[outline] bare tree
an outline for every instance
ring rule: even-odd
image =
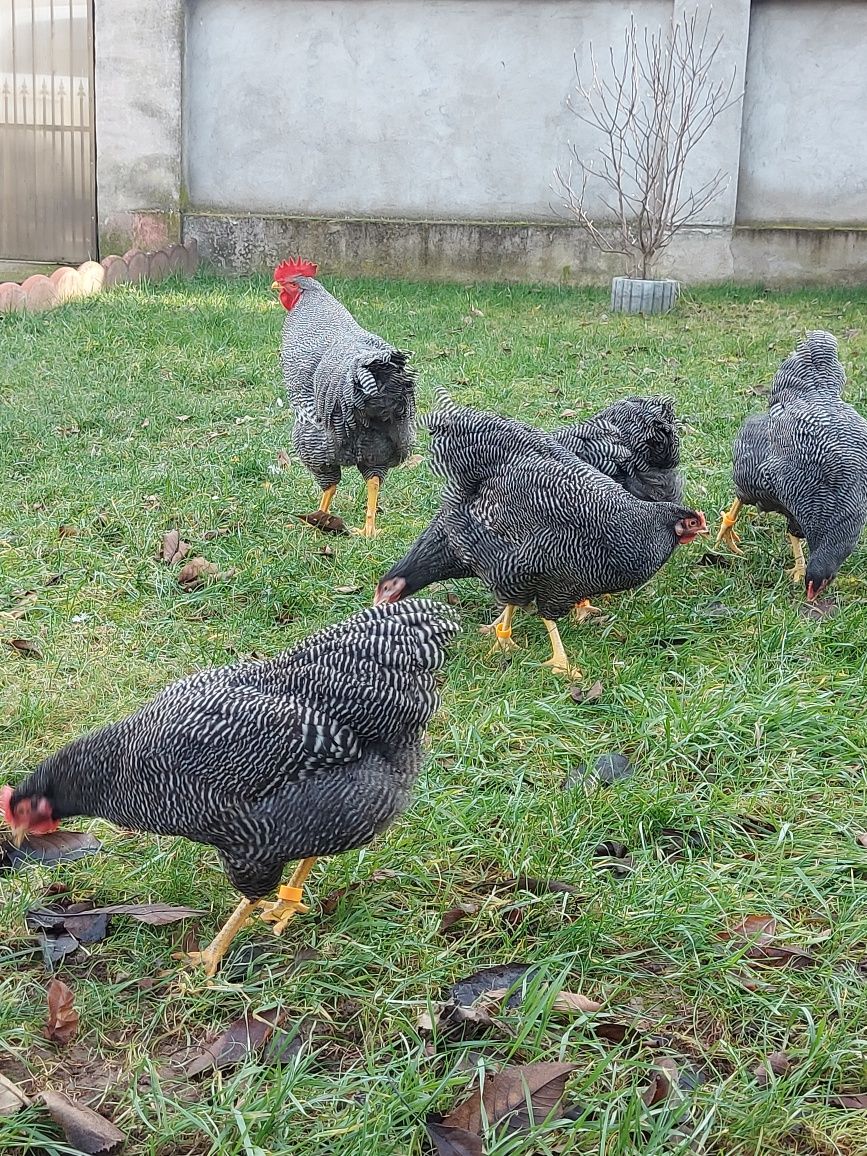
[[[728,183],[728,174],[720,170],[696,188],[683,185],[687,158],[719,115],[741,98],[733,94],[736,68],[727,79],[715,80],[711,74],[723,36],[709,44],[710,11],[701,25],[697,9],[672,20],[668,28],[638,35],[633,15],[626,30],[622,61],[609,49],[610,76],[602,76],[591,44],[591,78],[584,84],[576,56],[576,88],[568,103],[571,112],[602,135],[593,159],[587,159],[577,147],[570,144],[572,159],[566,174],[559,167],[555,174],[564,204],[602,252],[624,255],[629,275],[647,277],[656,258],[679,230],[694,220]],[[603,211],[598,217],[587,203],[588,181],[596,186]]]

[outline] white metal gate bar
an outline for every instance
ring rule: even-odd
[[[93,108],[93,23],[92,0],[0,0],[0,259],[75,263],[96,256]]]

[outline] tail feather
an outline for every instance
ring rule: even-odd
[[[769,404],[774,405],[785,394],[809,394],[815,390],[828,391],[839,397],[843,391],[846,379],[844,369],[838,358],[838,344],[834,335],[826,331],[810,331],[781,365],[774,377]]]

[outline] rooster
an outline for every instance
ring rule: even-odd
[[[576,457],[547,434],[505,417],[457,406],[441,391],[439,408],[423,421],[431,435],[431,467],[445,479],[441,511],[408,552],[379,580],[374,604],[392,603],[446,577],[477,577],[494,592],[503,611],[493,626],[497,649],[510,650],[512,621],[516,607],[536,604],[551,641],[552,657],[547,663],[557,673],[572,674],[556,623],[574,604],[595,594],[634,589],[650,579],[669,558],[678,544],[686,544],[707,530],[704,514],[673,503],[642,501]]]
[[[415,379],[407,364],[410,355],[360,327],[350,313],[316,279],[317,265],[299,259],[285,261],[276,267],[273,284],[287,313],[282,330],[281,365],[286,392],[295,417],[293,443],[298,456],[320,485],[322,496],[317,512],[307,520],[322,526],[328,522],[331,503],[341,478],[342,467],[356,466],[367,485],[366,517],[361,535],[374,537],[379,490],[386,473],[409,457],[414,439]]]
[[[846,378],[833,334],[812,330],[780,367],[772,383],[768,414],[749,416],[736,439],[733,455],[733,475],[736,498],[730,509],[724,512],[717,542],[724,542],[736,553],[742,553],[734,526],[744,503],[786,516],[794,566],[788,572],[796,585],[804,582],[807,600],[812,601],[830,584],[858,542],[867,518],[867,421],[841,398]],[[804,560],[803,538],[809,544],[809,561]]]
[[[0,790],[4,818],[18,835],[51,833],[63,820],[77,816],[97,817],[129,829],[183,837],[216,847],[232,885],[245,897],[207,949],[191,956],[212,976],[236,933],[275,887],[288,860],[302,859],[289,884],[279,888],[277,901],[264,903],[262,914],[280,933],[296,912],[303,912],[302,887],[316,857],[341,853],[365,845],[407,807],[421,762],[423,732],[438,706],[437,677],[449,641],[458,629],[447,607],[412,599],[404,604],[365,610],[308,638],[291,650],[274,658],[201,671],[170,685],[137,712],[71,742],[45,760],[17,786]]]

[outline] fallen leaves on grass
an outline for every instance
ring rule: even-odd
[[[590,703],[596,701],[602,697],[604,690],[602,682],[597,680],[588,688],[584,688],[580,684],[576,684],[570,687],[570,696],[575,703]]]
[[[356,584],[349,584],[340,586],[334,588],[334,592],[339,594],[346,595],[354,594],[359,592],[364,588],[360,585]]]
[[[777,923],[773,916],[765,915],[748,915],[740,923],[719,933],[719,938],[734,944],[737,950],[742,951],[746,959],[769,966],[782,967],[790,966],[799,967],[813,966],[817,962],[814,955],[802,948],[779,944],[775,942]]]
[[[184,565],[177,575],[177,581],[185,590],[189,591],[199,588],[209,579],[216,578],[219,574],[219,568],[213,563],[198,555]]]
[[[179,531],[173,529],[166,532],[163,537],[161,549],[159,556],[162,562],[169,565],[175,565],[181,562],[187,555],[191,548],[190,544],[182,539]]]
[[[587,785],[595,779],[598,783],[609,786],[621,780],[631,777],[634,773],[634,768],[629,758],[624,753],[617,752],[600,755],[595,761],[592,768],[585,764],[568,773],[563,785],[566,790],[581,784]]]
[[[465,1129],[451,1127],[435,1122],[432,1117],[426,1125],[429,1138],[433,1141],[437,1156],[483,1156],[482,1140],[480,1136]]]
[[[671,1093],[672,1089],[677,1086],[679,1077],[678,1067],[674,1060],[667,1057],[663,1057],[655,1061],[655,1066],[651,1081],[642,1095],[642,1101],[648,1108],[653,1107],[667,1099]]]
[[[515,962],[482,969],[455,983],[450,990],[450,1003],[467,1007],[472,1005],[481,997],[496,992],[504,993],[522,983],[534,969],[532,964]],[[521,1003],[521,993],[519,989],[512,992],[506,1006],[515,1007]],[[502,994],[497,1002],[502,1002]]]
[[[834,599],[817,599],[811,602],[802,602],[800,605],[800,614],[807,619],[818,621],[833,617],[839,612],[839,605]]]
[[[52,979],[47,989],[48,1016],[42,1034],[48,1039],[56,1043],[63,1044],[69,1043],[77,1033],[79,1024],[79,1016],[75,1009],[73,991],[64,983],[57,979]]]
[[[299,520],[323,533],[335,535],[348,535],[349,531],[343,519],[338,516],[319,510],[308,513],[296,515]]]
[[[32,660],[41,660],[43,656],[36,643],[31,640],[22,638],[12,638],[14,639],[4,640],[5,644],[21,657]]]
[[[0,1117],[13,1115],[24,1107],[28,1106],[30,1101],[23,1091],[13,1082],[0,1073]]]
[[[125,915],[151,925],[163,925],[199,915],[201,912],[185,907],[172,907],[164,904],[116,905],[97,907],[87,901],[63,907],[30,909],[25,916],[26,925],[38,935],[46,967],[51,970],[67,956],[75,953],[80,946],[102,942],[107,936],[112,915]]]
[[[277,1009],[272,1008],[253,1015],[246,1015],[235,1021],[196,1056],[187,1062],[184,1068],[186,1076],[191,1078],[212,1069],[221,1069],[241,1063],[248,1055],[257,1053],[264,1047],[283,1018],[283,1013]]]
[[[717,553],[705,552],[697,560],[698,565],[715,567],[724,569],[731,568],[734,563],[733,558],[729,555]]]
[[[593,856],[598,861],[593,864],[594,869],[607,871],[617,877],[624,877],[630,874],[634,869],[634,862],[625,844],[614,840],[607,840],[594,847]]]
[[[468,917],[477,914],[481,908],[481,904],[472,902],[463,902],[445,912],[442,917],[438,930],[439,934],[443,934]]]
[[[88,1156],[112,1152],[126,1140],[125,1134],[104,1117],[87,1106],[74,1102],[60,1092],[46,1091],[40,1096],[53,1120],[61,1127],[71,1148]]]
[[[558,1062],[538,1062],[520,1066],[507,1066],[498,1073],[488,1076],[466,1101],[459,1105],[445,1118],[432,1117],[427,1120],[428,1131],[441,1153],[481,1153],[481,1136],[485,1126],[513,1134],[526,1134],[535,1125],[557,1117],[560,1111],[567,1080],[578,1065]],[[480,1141],[477,1147],[470,1146],[473,1135]],[[444,1147],[439,1144],[439,1139],[450,1146]]]
[[[775,1052],[770,1054],[752,1071],[757,1085],[761,1087],[767,1086],[770,1082],[771,1076],[778,1077],[784,1076],[792,1066],[792,1059],[784,1052]]]
[[[831,1096],[828,1101],[830,1106],[846,1110],[867,1110],[867,1093],[845,1093]]]
[[[276,455],[276,464],[278,469],[283,470],[287,470],[291,468],[292,460],[288,452],[283,449],[279,449]]]
[[[855,837],[857,843],[862,847],[867,848],[867,832],[859,832]]]
[[[76,526],[68,524],[63,524],[59,526],[58,535],[61,539],[70,538],[76,538],[79,534],[79,530]]]
[[[590,1014],[601,1010],[604,1005],[581,994],[567,991],[559,991],[550,1006],[552,1012],[564,1014]],[[508,993],[505,988],[488,993],[491,1000],[500,1001],[505,998]]]
[[[402,463],[402,467],[406,469],[411,469],[416,467],[425,460],[423,455],[418,453],[410,456]]]
[[[34,604],[38,599],[38,595],[36,591],[29,590],[24,592],[19,595],[14,605],[7,611],[0,612],[0,618],[8,619],[14,621],[19,621],[27,617]]]
[[[57,831],[43,836],[27,835],[18,848],[11,842],[0,841],[0,869],[19,868],[36,864],[51,866],[60,862],[76,860],[99,851],[103,844],[94,836],[85,832]]]

